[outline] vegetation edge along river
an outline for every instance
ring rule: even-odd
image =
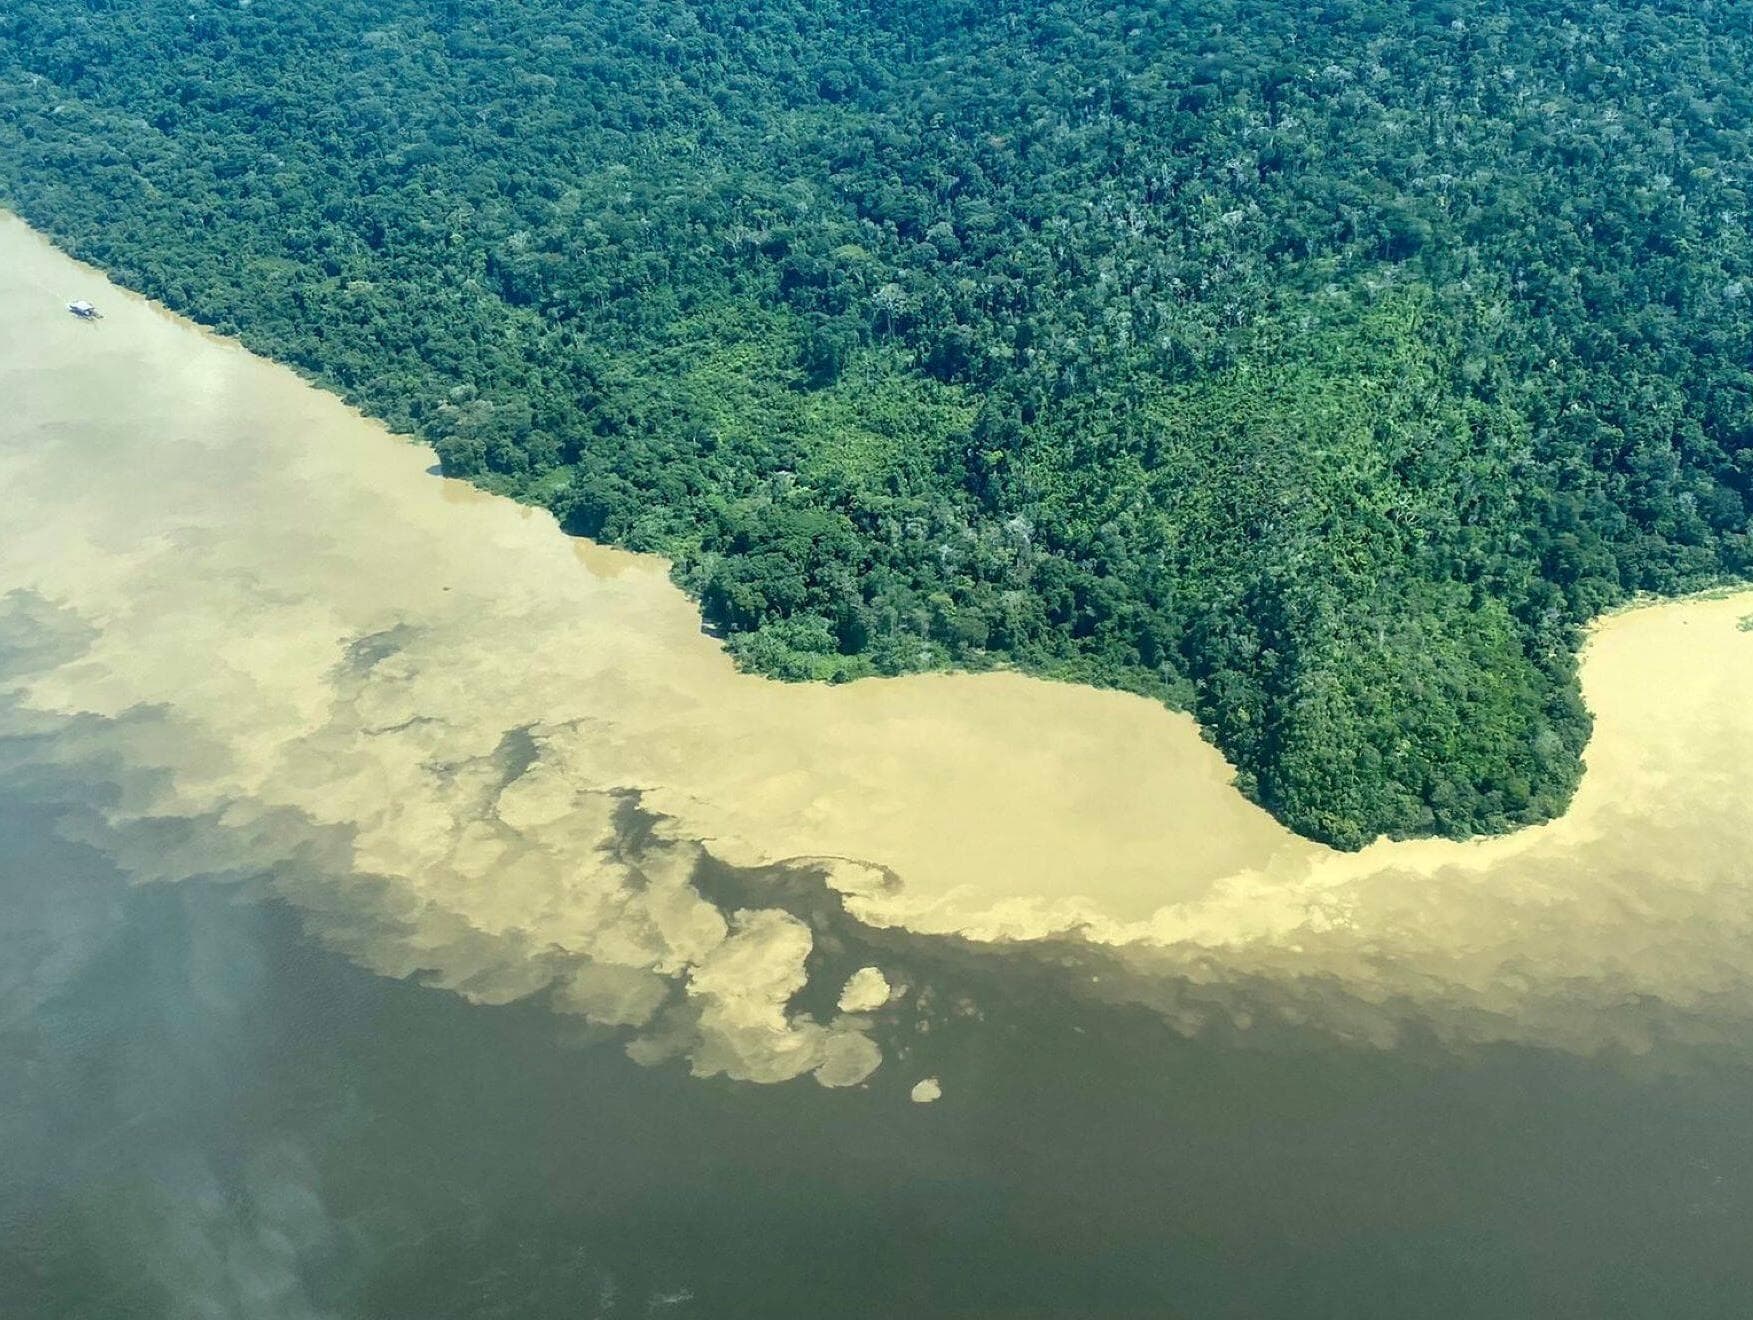
[[[1469,1039],[1510,1033],[1585,1049],[1644,1040],[1665,1005],[1706,1006],[1728,1026],[1753,999],[1753,914],[1746,902],[1747,767],[1753,764],[1753,588],[1622,611],[1593,628],[1579,668],[1593,727],[1582,786],[1562,819],[1500,838],[1385,842],[1346,854],[1298,838],[1232,789],[1232,771],[1187,716],[1129,694],[1002,673],[929,673],[880,683],[775,685],[738,672],[659,560],[565,538],[546,514],[430,473],[431,449],[400,442],[331,395],[136,295],[120,293],[12,217],[0,221],[0,428],[0,569],[18,715],[32,740],[59,726],[73,782],[130,785],[105,820],[136,874],[164,878],[166,823],[215,821],[176,852],[179,874],[270,870],[328,833],[355,884],[305,886],[296,867],[280,893],[308,910],[355,917],[318,925],[351,956],[391,976],[448,969],[478,993],[524,992],[554,976],[557,948],[616,964],[692,964],[725,928],[701,908],[729,898],[707,874],[719,865],[766,872],[758,894],[811,892],[865,924],[993,942],[1108,944],[1155,981],[1267,978],[1292,992],[1295,1021],[1359,1029],[1358,1004],[1391,1033],[1411,1005]],[[741,939],[795,966],[798,929],[766,916]],[[569,998],[582,1011],[624,1003],[614,974]],[[618,838],[636,801],[644,859],[632,875]],[[748,985],[792,993],[762,956]],[[103,308],[99,327],[66,315],[70,295]],[[747,1042],[763,1055],[773,1039],[757,1017]],[[669,932],[656,947],[628,927]]]
[[[1753,146],[1748,6],[1266,3],[804,4],[477,3],[145,4],[123,11],[23,0],[0,17],[0,200],[117,279],[286,363],[439,451],[447,471],[552,508],[571,531],[666,556],[743,665],[782,678],[828,678],[995,664],[1143,692],[1195,713],[1254,798],[1304,835],[1351,848],[1377,837],[1502,831],[1557,814],[1574,792],[1588,730],[1574,663],[1581,624],[1639,592],[1671,594],[1753,574],[1753,253],[1746,222]]]

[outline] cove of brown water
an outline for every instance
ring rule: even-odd
[[[1002,674],[920,676],[831,687],[784,685],[737,673],[659,562],[565,538],[548,516],[431,475],[428,449],[396,438],[297,377],[120,290],[8,217],[0,220],[0,443],[0,592],[19,591],[83,629],[88,643],[18,680],[18,706],[88,754],[92,716],[111,729],[102,756],[159,773],[130,780],[117,817],[216,820],[201,856],[127,858],[142,879],[259,862],[329,833],[398,931],[337,935],[350,954],[385,973],[427,967],[477,999],[511,998],[559,978],[579,1013],[638,1030],[681,985],[699,1028],[685,1047],[696,1069],[772,1081],[810,1071],[829,1084],[859,1081],[878,1061],[855,1013],[818,1024],[787,1008],[806,980],[809,929],[777,909],[720,914],[689,880],[702,848],[738,866],[820,858],[863,920],[997,940],[1070,931],[1119,947],[1144,972],[1338,977],[1364,995],[1454,1006],[1457,1030],[1599,1043],[1593,1007],[1640,994],[1753,1009],[1753,804],[1747,758],[1753,751],[1753,635],[1739,629],[1753,594],[1671,603],[1616,616],[1599,626],[1584,659],[1584,692],[1597,721],[1582,792],[1564,819],[1501,840],[1383,844],[1346,856],[1294,836],[1232,789],[1230,769],[1188,718],[1139,698]],[[616,810],[629,794],[664,818],[665,860],[631,863],[616,843]],[[104,309],[95,325],[66,315],[75,297]]]

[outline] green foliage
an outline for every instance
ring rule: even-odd
[[[1636,8],[1498,3],[1296,5],[1273,0],[1059,0],[1055,3],[558,0],[251,0],[246,4],[13,0],[0,15],[0,176],[9,204],[120,279],[284,361],[436,448],[447,471],[553,508],[570,530],[666,555],[742,665],[780,678],[828,680],[995,663],[1135,690],[1194,710],[1257,798],[1301,831],[1351,847],[1379,834],[1463,834],[1547,818],[1569,799],[1588,727],[1573,673],[1578,626],[1637,592],[1676,592],[1753,572],[1753,246],[1746,219],[1753,182],[1753,14],[1746,0]]]

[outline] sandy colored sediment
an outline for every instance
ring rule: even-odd
[[[385,970],[442,966],[457,987],[506,998],[554,978],[554,958],[588,958],[573,974],[577,1011],[629,1026],[652,1022],[678,985],[689,991],[695,1040],[649,1046],[689,1051],[699,1070],[853,1081],[874,1065],[859,1027],[786,1019],[810,937],[775,913],[719,914],[687,882],[697,846],[738,864],[824,857],[867,920],[998,938],[1084,926],[1091,938],[1165,951],[1216,950],[1248,967],[1322,967],[1442,993],[1511,997],[1505,965],[1528,978],[1586,976],[1611,957],[1617,975],[1659,991],[1753,974],[1748,903],[1753,635],[1736,629],[1753,596],[1662,605],[1605,621],[1587,651],[1584,689],[1598,722],[1576,808],[1561,821],[1502,840],[1381,845],[1347,857],[1293,836],[1230,788],[1230,770],[1187,718],[1137,698],[1006,675],[935,675],[831,687],[782,685],[736,673],[658,562],[566,539],[548,517],[428,474],[433,459],[293,376],[113,288],[8,217],[0,221],[0,481],[0,592],[24,587],[96,631],[88,649],[22,680],[23,705],[40,715],[152,716],[177,731],[139,754],[169,774],[129,811],[187,816],[221,811],[233,838],[272,839],[283,817],[346,831],[353,857],[426,947],[355,951]],[[615,794],[630,790],[669,819],[669,873],[632,881],[610,847]],[[1697,975],[1669,965],[1680,937],[1711,946]],[[62,310],[70,298],[90,298],[107,318],[87,326]],[[504,750],[515,737],[534,752],[507,782]],[[760,1041],[787,1036],[779,1063]]]

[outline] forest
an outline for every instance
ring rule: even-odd
[[[1499,832],[1561,812],[1577,784],[1588,728],[1575,657],[1587,621],[1627,599],[1753,577],[1753,0],[1053,0],[10,0],[0,14],[0,201],[123,283],[292,367],[438,452],[446,472],[551,509],[570,532],[665,556],[741,665],[783,679],[840,681],[945,667],[999,667],[1132,690],[1194,713],[1252,797],[1303,834],[1351,849],[1378,837]]]

